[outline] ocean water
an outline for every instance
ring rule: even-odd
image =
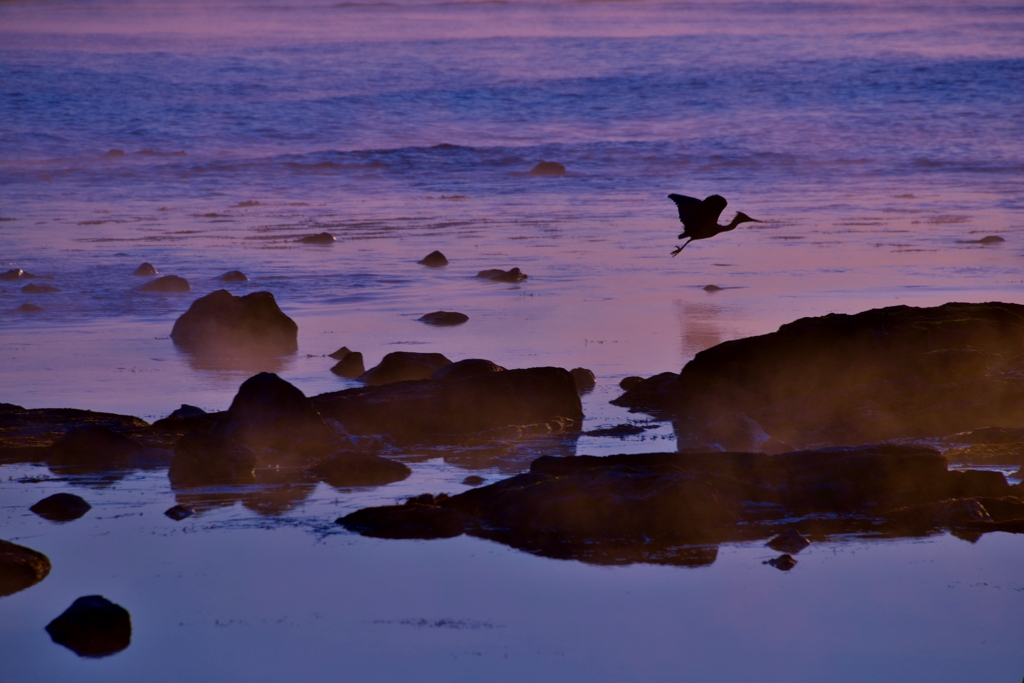
[[[0,400],[30,407],[76,407],[160,418],[183,403],[224,410],[246,376],[273,369],[310,395],[351,385],[330,373],[329,353],[343,345],[363,352],[368,367],[393,350],[437,351],[453,359],[485,357],[507,367],[590,367],[599,386],[583,398],[587,429],[638,418],[608,404],[621,377],[677,370],[698,351],[728,339],[768,332],[797,317],[893,305],[995,300],[1024,303],[1024,7],[1014,2],[284,2],[16,1],[0,2],[0,270],[19,268],[48,279],[0,283]],[[410,673],[428,680],[563,679],[575,672],[596,680],[745,680],[753,676],[797,680],[1015,680],[1024,673],[1018,540],[996,533],[973,545],[951,538],[882,543],[836,538],[787,575],[761,566],[763,547],[724,547],[711,567],[595,567],[528,556],[475,539],[427,543],[366,541],[332,528],[339,513],[425,491],[458,491],[469,466],[437,457],[415,463],[412,479],[382,489],[337,491],[321,484],[274,510],[236,504],[178,526],[158,514],[174,500],[162,473],[140,473],[102,490],[68,482],[16,483],[39,468],[0,465],[3,537],[46,551],[56,568],[42,585],[0,601],[0,659],[10,680],[172,678],[212,671],[225,680],[335,677],[348,669],[355,680],[390,680]],[[223,286],[213,278],[237,267],[252,280],[226,287],[236,293],[269,290],[299,326],[299,354],[262,365],[209,364],[178,352],[167,335],[193,299]],[[49,643],[41,627],[81,593],[121,597],[136,619],[136,643],[116,658],[85,662]],[[680,230],[670,193],[726,196],[725,222],[737,209],[761,220],[669,256]],[[94,516],[59,528],[30,515],[24,507],[55,490],[87,491]],[[669,424],[630,439],[580,438],[577,453],[644,452],[673,446]],[[144,261],[191,281],[190,294],[143,294],[131,272]],[[437,309],[464,311],[471,321],[457,328],[430,328],[414,319]],[[517,286],[474,279],[479,269],[515,266],[530,276]],[[564,177],[529,175],[542,159],[566,165]],[[329,246],[299,245],[297,238],[326,230],[338,238]],[[437,248],[452,264],[434,271],[415,262]],[[27,282],[57,286],[56,293],[25,294]],[[508,473],[484,464],[473,470],[492,479]]]

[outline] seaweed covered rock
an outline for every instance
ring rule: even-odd
[[[270,292],[256,292],[240,297],[222,289],[195,300],[187,312],[177,319],[170,335],[174,343],[194,353],[217,356],[269,356],[289,354],[297,350],[297,324],[281,311]]]
[[[393,352],[386,355],[379,364],[356,378],[367,385],[374,386],[403,381],[427,379],[437,370],[450,364],[450,360],[440,353]]]
[[[132,629],[130,615],[124,608],[99,595],[79,597],[70,607],[45,627],[54,642],[64,646],[83,657],[97,658],[111,655],[126,649],[130,643]]]
[[[43,580],[48,574],[51,568],[51,563],[45,555],[36,551],[4,540],[0,540],[0,597],[10,595],[30,587]]]
[[[572,376],[564,369],[547,367],[492,372],[452,378],[397,382],[324,394],[315,397],[311,400],[323,416],[337,421],[352,435],[387,434],[400,443],[418,443],[510,428],[535,427],[542,430],[578,429],[584,416]]]
[[[674,418],[681,446],[750,447],[749,435],[734,436],[734,427],[749,433],[750,425],[735,416],[752,421],[774,440],[794,445],[852,445],[889,439],[936,436],[990,426],[1024,428],[1024,306],[1002,303],[952,303],[933,308],[891,307],[850,315],[835,314],[797,320],[770,334],[726,342],[699,353],[676,375],[665,373],[640,382],[613,403]]]

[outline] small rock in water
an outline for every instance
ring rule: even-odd
[[[181,505],[175,505],[164,512],[165,515],[173,520],[180,521],[191,516],[196,512],[192,509]]]
[[[723,288],[716,285],[710,284],[703,287],[703,290],[707,292],[717,292],[722,290]]]
[[[479,486],[485,483],[485,479],[477,475],[470,475],[465,478],[461,483],[468,486]]]
[[[55,286],[45,285],[27,284],[21,288],[22,293],[33,294],[49,293],[60,292],[61,290]]]
[[[111,149],[102,156],[108,158],[118,158],[126,156],[125,150],[114,148],[116,149]]]
[[[187,280],[175,275],[167,275],[156,279],[143,285],[140,289],[147,292],[174,293],[183,293],[192,291]]]
[[[246,208],[258,206],[260,205],[260,201],[250,200],[242,201],[235,205],[236,208]]]
[[[644,380],[644,378],[637,376],[629,376],[622,379],[619,384],[620,388],[626,391],[631,389]]]
[[[199,432],[191,432],[181,437],[174,447],[174,455],[168,471],[168,476],[173,486],[206,485],[216,483],[250,483],[254,478],[254,471],[257,460],[254,452],[246,446],[212,435]]]
[[[767,547],[780,552],[796,554],[805,548],[810,545],[810,540],[794,529],[790,529],[779,535],[767,542]]]
[[[30,587],[44,579],[48,574],[51,568],[51,563],[45,555],[34,550],[6,541],[0,540],[0,597],[10,595]]]
[[[591,391],[596,385],[596,379],[594,374],[591,370],[580,367],[570,370],[578,392],[583,393]]]
[[[354,379],[365,373],[365,368],[363,358],[361,352],[347,352],[336,365],[331,368],[331,372],[337,375],[347,378]]]
[[[22,313],[28,313],[41,312],[43,308],[34,304],[29,303],[25,303],[20,306],[15,310]]]
[[[482,359],[466,359],[445,366],[435,371],[430,377],[430,379],[449,379],[451,380],[492,373],[505,371],[506,369],[488,360]]]
[[[318,234],[305,236],[297,240],[299,242],[305,244],[325,245],[334,243],[336,239],[331,233],[323,232]]]
[[[784,554],[777,557],[763,562],[763,564],[767,564],[783,571],[788,571],[795,567],[798,561],[789,554]]]
[[[529,173],[530,175],[537,176],[558,176],[565,175],[567,171],[565,166],[560,163],[556,162],[540,161]]]
[[[990,235],[977,240],[981,244],[991,244],[1005,242],[1005,239],[1002,237],[994,235]]]
[[[53,522],[68,522],[82,517],[91,507],[86,501],[77,495],[66,493],[57,493],[41,500],[32,506],[30,510],[41,517]]]
[[[417,320],[435,326],[453,326],[462,324],[468,321],[469,317],[463,313],[446,311],[436,311],[424,315]]]
[[[439,369],[451,364],[450,360],[438,353],[393,352],[386,355],[379,364],[361,375],[356,379],[371,386],[375,386],[402,381],[428,379]]]
[[[25,278],[31,277],[21,269],[12,269],[0,274],[0,280],[7,281],[13,281]]]
[[[245,274],[238,270],[232,270],[225,273],[216,278],[218,281],[227,282],[244,282],[250,280]]]
[[[403,463],[367,453],[355,451],[343,451],[337,453],[328,460],[311,469],[322,481],[334,487],[381,486],[406,479],[411,473],[411,469]]]
[[[499,269],[491,269],[480,271],[476,276],[477,278],[486,279],[497,282],[516,283],[528,279],[528,275],[522,273],[518,267],[514,267],[507,271]]]
[[[83,657],[98,658],[114,654],[127,648],[130,643],[132,629],[130,615],[127,610],[102,596],[94,595],[78,598],[69,608],[45,627],[54,642],[64,646]]]
[[[345,356],[351,352],[347,347],[343,346],[334,352],[328,355],[328,357],[338,360],[342,360]]]
[[[182,404],[181,406],[170,414],[167,418],[192,418],[207,415],[206,411],[199,407],[186,404]]]
[[[148,262],[143,262],[132,274],[133,276],[152,277],[158,274],[157,269]]]
[[[447,266],[449,263],[444,254],[439,251],[433,251],[417,263],[433,268]]]

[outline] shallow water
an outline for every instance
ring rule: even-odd
[[[797,317],[891,305],[996,300],[1024,303],[1021,236],[1024,232],[1024,11],[1014,3],[622,3],[184,3],[0,2],[0,270],[23,268],[63,291],[26,296],[18,283],[0,281],[0,400],[30,407],[78,407],[160,418],[183,403],[224,410],[243,379],[262,368],[276,371],[310,395],[346,387],[324,356],[343,345],[364,353],[368,367],[392,350],[440,351],[452,359],[485,357],[507,367],[585,366],[597,373],[598,388],[583,398],[587,429],[641,418],[609,405],[621,377],[677,370],[698,351],[728,339],[767,332]],[[792,680],[998,680],[1021,675],[1018,541],[995,533],[973,545],[948,537],[902,542],[841,539],[811,547],[788,575],[763,566],[761,546],[724,546],[711,567],[596,567],[529,556],[484,541],[382,542],[353,537],[329,523],[344,512],[422,492],[458,492],[468,469],[494,480],[508,469],[433,459],[413,463],[413,478],[381,489],[338,492],[321,484],[269,515],[257,504],[215,510],[178,525],[158,514],[174,501],[163,472],[139,473],[101,490],[68,482],[16,483],[39,468],[0,466],[4,536],[49,554],[55,570],[41,585],[0,601],[0,657],[11,680],[199,675],[251,680],[350,673],[357,680],[542,678],[738,680],[784,672]],[[219,288],[215,276],[237,267],[251,277],[233,292],[269,290],[299,326],[299,353],[266,366],[210,365],[176,350],[168,336],[173,322],[196,297]],[[136,622],[135,641],[124,653],[98,662],[80,660],[49,642],[42,627],[79,595],[101,592],[129,608]],[[667,193],[725,195],[730,206],[762,220],[668,256],[680,228]],[[61,527],[36,519],[25,508],[57,487],[77,490],[96,506],[88,517]],[[675,444],[669,424],[636,438],[579,438],[579,454],[662,451]],[[191,294],[144,294],[132,272],[143,260],[192,282]],[[471,321],[456,328],[429,328],[414,319],[437,308],[465,312]],[[474,279],[480,269],[513,266],[531,276],[520,286]],[[527,175],[540,159],[566,164],[564,178]],[[300,245],[294,239],[326,230],[339,238],[332,246]],[[438,248],[452,264],[436,271],[414,263]],[[14,310],[27,301],[44,309],[28,315]],[[997,245],[973,243],[987,234],[1006,238]]]

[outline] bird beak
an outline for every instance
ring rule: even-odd
[[[759,219],[748,218],[748,221],[753,222],[764,222],[759,220],[757,220]]]

